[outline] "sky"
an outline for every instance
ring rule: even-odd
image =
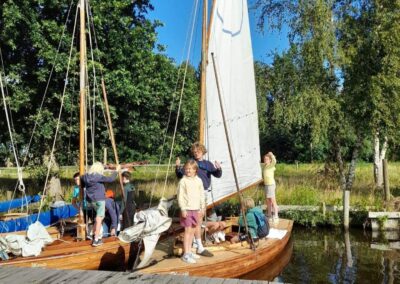
[[[182,62],[186,58],[185,45],[187,34],[191,24],[192,13],[196,0],[151,0],[155,10],[148,13],[151,20],[160,20],[165,26],[157,28],[158,36],[158,43],[166,46],[166,54],[174,59],[178,63]],[[287,31],[277,32],[272,32],[267,30],[262,33],[257,27],[257,16],[256,11],[250,9],[249,13],[251,36],[252,34],[253,55],[255,60],[261,61],[269,64],[273,63],[271,53],[275,51],[280,52],[288,48]],[[198,9],[198,20],[194,30],[193,49],[189,58],[193,65],[197,65],[200,61],[201,33],[201,6]],[[254,0],[249,0],[248,6],[251,7]],[[202,1],[198,1],[200,6]]]

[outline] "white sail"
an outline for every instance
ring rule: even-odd
[[[208,150],[208,159],[213,162],[218,161],[222,162],[223,174],[221,178],[212,178],[212,193],[208,197],[208,204],[215,202],[236,192],[236,187],[229,155],[219,102],[214,68],[211,54],[214,54],[228,130],[240,190],[261,180],[260,156],[257,107],[253,59],[248,14],[247,0],[217,0],[212,22],[208,53],[208,63],[206,73],[206,116],[205,143]]]

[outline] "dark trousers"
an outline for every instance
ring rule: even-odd
[[[124,229],[129,227],[133,225],[133,218],[136,211],[136,204],[134,201],[134,193],[133,191],[129,191],[126,198],[127,198],[126,201],[125,208],[123,214],[123,227]]]

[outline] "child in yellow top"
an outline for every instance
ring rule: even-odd
[[[264,163],[263,174],[264,186],[266,197],[267,212],[268,218],[272,218],[272,212],[274,213],[273,218],[275,223],[279,222],[278,211],[278,207],[275,196],[276,186],[274,175],[276,162],[276,159],[272,152],[269,152],[263,156]]]
[[[191,248],[196,228],[201,221],[199,218],[199,214],[204,215],[205,207],[205,198],[202,180],[197,175],[198,166],[195,160],[188,160],[184,166],[185,174],[179,183],[177,194],[178,203],[181,210],[180,224],[185,228],[183,245],[184,247],[184,253],[182,257],[182,261],[189,263],[196,263],[196,259],[200,257],[192,253]]]

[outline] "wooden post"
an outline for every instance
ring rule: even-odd
[[[388,167],[387,160],[385,159],[382,160],[383,172],[384,189],[385,195],[385,201],[390,201],[391,194],[390,191],[389,184],[388,171]]]

